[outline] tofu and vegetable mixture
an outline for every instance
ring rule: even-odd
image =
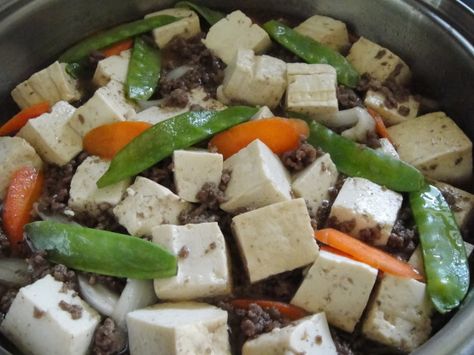
[[[2,342],[24,354],[67,355],[88,354],[406,354],[418,348],[446,323],[464,299],[470,287],[470,262],[474,197],[468,190],[472,177],[472,142],[436,102],[412,91],[410,64],[381,44],[348,32],[346,23],[318,14],[302,20],[236,10],[227,14],[185,1],[169,8],[91,36],[65,51],[55,62],[20,83],[10,92],[20,111],[0,128],[0,198],[2,206],[0,228],[0,302]]]

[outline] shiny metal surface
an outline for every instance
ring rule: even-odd
[[[408,0],[404,1],[390,0],[240,0],[208,0],[198,2],[220,9],[242,8],[247,9],[269,9],[305,18],[315,13],[333,16],[348,23],[351,30],[388,47],[405,59],[414,72],[418,91],[440,101],[444,110],[457,121],[473,141],[474,139],[474,12],[458,1],[448,0]],[[52,60],[67,47],[87,35],[103,28],[139,17],[151,10],[171,5],[174,0],[103,0],[99,2],[92,0],[0,0],[0,105],[11,106],[9,92],[15,85]],[[474,354],[474,292],[471,286],[471,292],[460,310],[447,325],[415,353],[420,354],[439,355],[458,354],[463,355]],[[10,115],[8,109],[0,110],[0,121]]]

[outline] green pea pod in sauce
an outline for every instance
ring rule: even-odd
[[[258,111],[256,107],[234,106],[220,111],[190,111],[158,123],[145,131],[133,140],[115,155],[107,171],[97,182],[97,187],[104,187],[115,183],[132,176],[136,175],[172,154],[174,150],[189,147],[211,137],[213,135],[251,118]]]
[[[161,66],[161,55],[158,48],[148,43],[140,37],[135,38],[127,74],[125,86],[127,95],[130,99],[137,100],[148,100],[152,95],[159,82]]]
[[[336,133],[315,121],[309,121],[310,134],[308,140],[309,143],[316,147],[320,147],[323,151],[329,153],[338,170],[349,176],[361,177],[372,181],[389,189],[401,192],[417,191],[424,186],[425,182],[424,176],[414,167],[400,160],[362,145],[360,145]]]
[[[49,221],[32,222],[24,227],[27,238],[32,245],[34,249],[46,251],[48,260],[65,265],[78,270],[112,276],[139,279],[149,279],[170,277],[176,275],[177,269],[177,258],[158,245],[140,238],[116,233]]]
[[[307,62],[311,64],[328,64],[334,67],[337,73],[338,82],[349,87],[356,87],[359,80],[359,74],[347,60],[346,58],[336,51],[310,38],[299,33],[279,22],[275,20],[272,20],[267,22],[262,26],[275,41]]]
[[[427,283],[427,289],[433,304],[440,313],[446,313],[459,306],[468,291],[470,279],[468,262],[464,243],[460,232],[451,210],[440,191],[434,186],[426,184],[422,189],[410,193],[410,203],[419,234]]]
[[[204,6],[195,4],[191,2],[187,1],[180,1],[175,4],[175,7],[182,8],[182,7],[187,8],[193,9],[195,11],[207,21],[211,26],[218,22],[220,20],[225,17],[225,14],[221,12],[214,10],[208,8]]]

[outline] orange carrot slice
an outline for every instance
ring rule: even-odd
[[[32,167],[23,167],[14,173],[6,194],[2,216],[3,220],[3,225],[7,236],[10,242],[11,247],[13,254],[18,254],[20,250],[20,245],[23,240],[23,231],[24,227],[30,220],[33,203],[37,201],[42,191],[44,180],[42,172]]]
[[[42,114],[50,111],[50,106],[48,102],[42,102],[35,105],[26,108],[22,110],[10,119],[3,125],[0,128],[0,136],[10,135],[18,131],[27,123],[29,119],[36,118]]]
[[[86,134],[83,140],[83,144],[84,150],[90,154],[98,156],[105,159],[112,159],[118,151],[119,151],[136,137],[152,126],[151,123],[135,121],[126,121],[122,122],[117,122],[100,126],[92,130]]]
[[[375,127],[378,135],[383,138],[387,138],[393,145],[393,142],[390,136],[383,120],[381,116],[374,110],[370,108],[367,108],[367,110],[374,120],[376,125]]]
[[[251,304],[258,304],[261,308],[266,309],[274,308],[278,310],[281,314],[285,316],[291,320],[296,320],[304,317],[310,313],[301,308],[293,305],[281,302],[269,300],[264,300],[242,299],[235,299],[230,302],[234,307],[244,309],[248,309]]]
[[[109,57],[114,55],[118,55],[123,51],[131,48],[133,44],[133,39],[130,38],[114,44],[101,50],[102,54],[106,57]]]
[[[317,240],[350,255],[354,259],[372,266],[385,272],[395,275],[407,278],[412,278],[417,280],[421,280],[424,278],[411,265],[394,257],[391,255],[376,248],[370,246],[346,234],[331,228],[316,230],[315,235]]]
[[[225,159],[233,155],[256,139],[260,140],[264,143],[276,154],[280,154],[298,147],[302,136],[305,138],[309,136],[309,129],[307,124],[303,120],[275,117],[270,118],[246,122],[233,127],[214,136],[210,141],[209,145],[216,148],[219,153],[223,154]]]

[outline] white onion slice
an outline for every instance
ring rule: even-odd
[[[106,316],[110,316],[112,313],[120,297],[114,292],[110,290],[105,286],[99,283],[91,285],[86,277],[82,275],[78,275],[78,279],[79,287],[81,294],[83,298],[89,305],[95,309],[100,313]]]
[[[15,258],[0,258],[0,283],[9,286],[21,286],[25,285],[29,283],[30,279],[27,262],[23,259]]]
[[[360,111],[358,115],[358,121],[355,126],[342,132],[341,135],[347,138],[360,143],[366,143],[369,133],[375,134],[375,121],[367,111],[359,108]]]
[[[192,67],[187,65],[182,65],[172,70],[165,75],[165,79],[170,80],[175,80],[180,78],[190,70],[192,69]]]

